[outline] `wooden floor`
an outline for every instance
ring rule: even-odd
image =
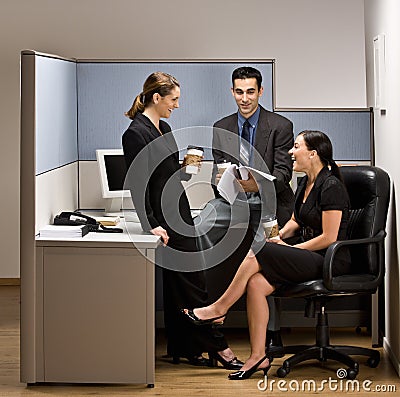
[[[79,385],[27,386],[19,382],[19,286],[2,286],[0,290],[0,396],[152,396],[220,396],[239,397],[263,395],[293,395],[297,386],[302,396],[320,394],[324,396],[336,396],[346,392],[346,381],[334,383],[323,383],[323,389],[318,391],[322,381],[337,380],[336,371],[341,365],[331,361],[322,364],[313,360],[296,367],[283,381],[276,376],[276,371],[283,359],[276,359],[268,376],[267,391],[258,390],[258,382],[264,379],[260,371],[247,381],[231,381],[227,379],[228,372],[222,368],[197,368],[186,364],[174,365],[162,357],[165,352],[165,342],[161,331],[157,333],[156,350],[156,381],[154,389],[150,389],[143,385]],[[386,354],[380,348],[382,355],[381,363],[375,370],[365,366],[365,359],[360,358],[360,371],[357,378],[360,392],[353,392],[352,386],[348,385],[351,395],[382,395],[400,396],[400,381]],[[364,329],[361,335],[356,334],[354,329],[332,329],[331,341],[334,344],[353,344],[369,347],[370,339]],[[225,334],[238,357],[244,359],[248,356],[249,350],[247,330],[226,330]],[[292,329],[283,331],[284,342],[288,344],[313,342],[314,333],[313,329]],[[370,380],[371,393],[362,389],[362,382]],[[378,388],[383,389],[397,391],[377,392]],[[302,385],[304,380],[309,381],[312,393],[306,383]],[[278,387],[279,380],[285,382]],[[266,386],[262,381],[261,388]]]

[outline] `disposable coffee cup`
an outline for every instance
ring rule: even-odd
[[[221,174],[223,174],[228,167],[231,166],[231,162],[225,162],[217,164],[218,173]]]
[[[276,219],[271,220],[267,221],[266,221],[262,223],[264,229],[265,237],[268,239],[275,239],[279,238],[279,227]]]
[[[202,147],[193,146],[189,145],[187,148],[187,152],[182,164],[182,167],[185,167],[185,172],[189,174],[194,174],[192,175],[198,174],[203,156],[204,151]]]

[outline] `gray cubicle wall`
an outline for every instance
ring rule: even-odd
[[[120,63],[110,62],[104,63],[86,62],[77,64],[78,97],[79,111],[78,116],[79,160],[95,160],[95,149],[121,148],[121,135],[130,123],[129,119],[124,116],[124,112],[130,108],[136,95],[140,93],[145,80],[152,72],[161,71],[171,74],[177,78],[180,83],[181,89],[180,108],[175,110],[168,121],[173,130],[196,126],[212,126],[214,122],[223,116],[235,112],[237,108],[230,91],[232,70],[240,66],[247,65],[252,66],[260,70],[263,76],[264,93],[259,102],[266,108],[272,111],[273,105],[273,61],[264,61],[240,63],[227,61],[221,62],[124,62]],[[211,147],[211,135],[204,139],[204,147]],[[185,139],[177,142],[180,149],[186,146]],[[211,159],[210,151],[207,151],[205,157]]]
[[[28,51],[23,51],[23,57],[30,57],[33,61],[33,74],[35,82],[33,107],[34,111],[35,187],[36,217],[36,233],[44,225],[51,223],[55,215],[63,210],[75,210],[78,205],[78,145],[77,138],[78,134],[77,113],[77,65],[75,60],[61,58],[56,56]]]
[[[345,110],[302,110],[278,111],[276,112],[290,119],[293,123],[294,134],[296,135],[303,130],[310,129],[320,130],[324,132],[331,138],[334,149],[334,158],[338,161],[345,161],[353,163],[364,162],[368,162],[373,159],[372,152],[373,149],[371,141],[372,133],[371,129],[372,125],[371,121],[372,113],[369,109]]]
[[[36,109],[35,129],[36,133],[36,175],[64,166],[78,160],[77,131],[77,70],[75,61],[56,58],[39,54],[32,55],[35,59],[35,73],[36,87],[35,91]]]
[[[79,161],[95,160],[95,149],[121,148],[121,134],[131,122],[122,114],[130,108],[135,96],[141,92],[143,83],[147,76],[154,71],[161,70],[176,76],[181,85],[180,109],[175,110],[168,121],[173,130],[196,126],[212,126],[215,121],[226,115],[236,111],[236,104],[230,92],[232,71],[237,67],[243,65],[250,65],[260,69],[263,75],[264,94],[259,102],[269,110],[274,110],[274,62],[270,60],[254,62],[168,62],[78,62],[77,66]],[[276,111],[293,121],[295,134],[305,129],[319,129],[327,133],[332,139],[335,149],[335,158],[340,161],[358,162],[363,161],[371,161],[371,112],[367,109],[348,110],[350,109],[290,110]],[[187,145],[187,140],[179,138],[178,146],[181,150]],[[204,147],[211,147],[211,135],[204,138]],[[211,159],[210,151],[206,151],[206,159]]]

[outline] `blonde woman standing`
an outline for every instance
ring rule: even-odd
[[[181,182],[183,174],[179,162],[178,149],[169,125],[161,118],[169,118],[172,112],[179,108],[180,88],[179,82],[172,76],[166,73],[156,72],[149,75],[143,86],[143,90],[135,99],[131,109],[126,114],[132,121],[122,138],[123,149],[130,177],[128,181],[133,201],[143,230],[161,237],[164,244],[163,250],[163,261],[170,266],[162,267],[163,281],[164,318],[167,340],[167,352],[173,359],[173,363],[178,363],[183,356],[193,365],[211,365],[201,354],[206,351],[213,357],[217,356],[227,369],[238,369],[244,364],[235,358],[223,335],[210,326],[199,328],[187,322],[179,312],[180,307],[192,307],[205,305],[208,297],[204,272],[197,270],[202,268],[200,264],[194,263],[192,258],[201,258],[190,255],[198,251],[193,223],[188,200]],[[196,270],[190,272],[191,267]]]

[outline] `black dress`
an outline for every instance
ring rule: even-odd
[[[225,350],[228,345],[223,335],[210,326],[198,327],[188,322],[180,312],[181,308],[206,306],[208,297],[204,273],[201,269],[200,256],[190,256],[198,254],[195,233],[188,200],[181,182],[182,174],[178,154],[178,149],[169,125],[165,121],[160,121],[161,134],[147,117],[139,112],[121,138],[128,171],[125,184],[131,191],[132,199],[143,230],[148,231],[160,225],[167,231],[170,238],[167,247],[161,247],[163,262],[163,290],[164,318],[167,340],[167,353],[174,357],[190,357],[197,356],[206,351],[211,352]]]
[[[327,168],[323,168],[318,175],[305,203],[303,201],[307,180],[307,176],[303,177],[299,184],[296,192],[294,216],[296,221],[301,226],[301,231],[298,241],[305,241],[322,234],[322,211],[335,210],[342,210],[342,216],[338,236],[338,240],[346,239],[349,214],[349,198],[344,184],[332,174]],[[270,284],[276,286],[284,284],[296,284],[322,277],[322,267],[326,250],[314,251],[265,242],[261,247],[255,247],[256,257],[262,268],[262,272]],[[349,254],[347,250],[340,250],[338,259],[334,265],[334,274],[342,274],[349,271]]]

